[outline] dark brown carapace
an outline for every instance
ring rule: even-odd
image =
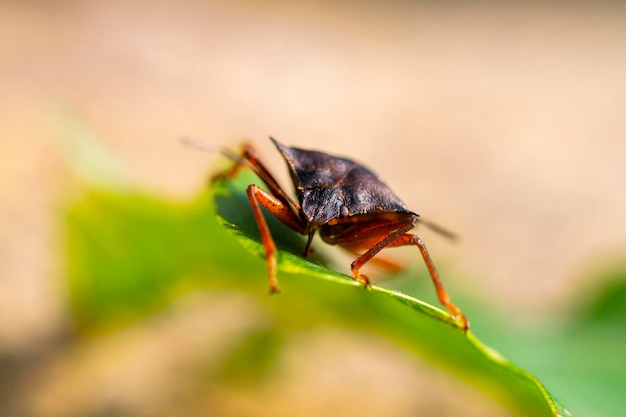
[[[276,247],[262,212],[261,205],[287,226],[297,232],[308,237],[303,256],[309,255],[313,238],[317,232],[325,243],[338,245],[351,252],[359,255],[351,265],[351,271],[355,279],[369,289],[371,280],[360,272],[361,268],[385,247],[417,246],[425,262],[437,292],[438,299],[452,314],[464,330],[469,329],[469,320],[450,300],[424,242],[417,236],[408,232],[420,222],[419,215],[407,209],[404,204],[375,173],[357,162],[321,152],[288,147],[270,138],[286,161],[297,196],[297,203],[284,191],[250,145],[246,145],[240,155],[227,150],[222,150],[223,154],[236,162],[234,167],[224,175],[231,177],[243,166],[251,168],[267,187],[268,192],[254,184],[248,186],[247,193],[267,256],[270,292],[278,292],[276,264]]]

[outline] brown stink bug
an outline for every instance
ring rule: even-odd
[[[251,168],[265,184],[269,191],[262,189],[255,184],[248,185],[247,193],[266,253],[270,291],[277,292],[278,288],[275,253],[276,247],[261,209],[261,205],[287,226],[297,232],[308,237],[304,250],[304,257],[309,254],[313,238],[317,232],[325,243],[342,247],[350,252],[360,254],[351,265],[351,271],[355,279],[369,289],[371,280],[360,272],[361,268],[385,247],[417,246],[425,262],[435,287],[439,301],[445,306],[460,323],[464,330],[469,329],[469,321],[459,308],[451,302],[422,238],[408,232],[421,222],[419,215],[407,209],[405,205],[375,173],[355,161],[321,152],[289,147],[270,137],[287,164],[297,196],[297,202],[286,193],[259,158],[253,147],[246,145],[240,155],[222,148],[221,153],[235,161],[236,165],[224,175],[231,177],[243,166]],[[187,142],[201,148],[205,147],[192,139]],[[439,232],[446,232],[428,223]]]

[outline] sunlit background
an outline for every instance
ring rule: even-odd
[[[347,2],[213,1],[155,2],[3,1],[0,5],[0,214],[0,311],[1,401],[9,405],[7,413],[27,410],[37,416],[118,415],[106,407],[111,397],[124,404],[126,415],[197,415],[210,406],[185,398],[185,378],[164,382],[161,375],[213,348],[212,339],[195,335],[193,326],[214,311],[231,311],[214,334],[223,336],[248,327],[235,298],[226,305],[184,299],[164,321],[128,330],[82,348],[77,357],[48,357],[46,349],[62,337],[68,318],[62,276],[59,202],[63,200],[69,147],[66,138],[74,120],[87,127],[132,183],[180,201],[193,198],[206,183],[209,168],[218,158],[183,147],[178,140],[186,134],[235,147],[243,138],[252,141],[281,179],[286,180],[283,163],[267,139],[270,134],[285,143],[354,157],[378,171],[412,210],[456,232],[462,238],[453,244],[426,230],[418,229],[436,260],[464,282],[446,280],[450,294],[480,295],[509,316],[504,318],[521,327],[543,326],[603,283],[592,279],[589,272],[624,259],[626,243],[626,6],[618,2],[540,4],[429,2]],[[414,364],[397,352],[390,356],[387,347],[329,328],[291,347],[284,360],[295,370],[275,392],[250,392],[237,398],[220,397],[220,415],[334,415],[508,415],[506,411],[469,391],[452,378]],[[315,398],[305,411],[284,403],[305,401]],[[131,371],[107,371],[126,362]],[[347,404],[334,397],[352,398]]]

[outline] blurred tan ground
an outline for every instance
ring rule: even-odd
[[[58,239],[54,236],[54,200],[60,193],[58,149],[68,112],[86,122],[124,166],[132,179],[153,190],[185,199],[198,191],[212,157],[182,149],[176,139],[187,133],[230,144],[244,137],[252,138],[270,162],[282,165],[266,138],[270,133],[285,143],[353,156],[378,170],[412,209],[460,233],[462,244],[452,245],[424,231],[434,257],[471,282],[447,282],[451,292],[474,289],[508,307],[512,315],[550,314],[593,283],[582,282],[581,268],[619,254],[626,242],[626,139],[626,7],[617,3],[538,5],[481,5],[336,2],[98,2],[4,2],[0,3],[0,211],[0,348],[11,353],[30,347],[54,333],[62,318],[62,294],[55,281]]]

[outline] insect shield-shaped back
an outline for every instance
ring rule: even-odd
[[[349,159],[333,156],[322,152],[305,150],[285,146],[272,138],[272,140],[287,162],[301,207],[307,222],[320,225],[328,223],[332,219],[362,214],[373,214],[379,212],[389,212],[412,213],[378,176],[367,168]]]

